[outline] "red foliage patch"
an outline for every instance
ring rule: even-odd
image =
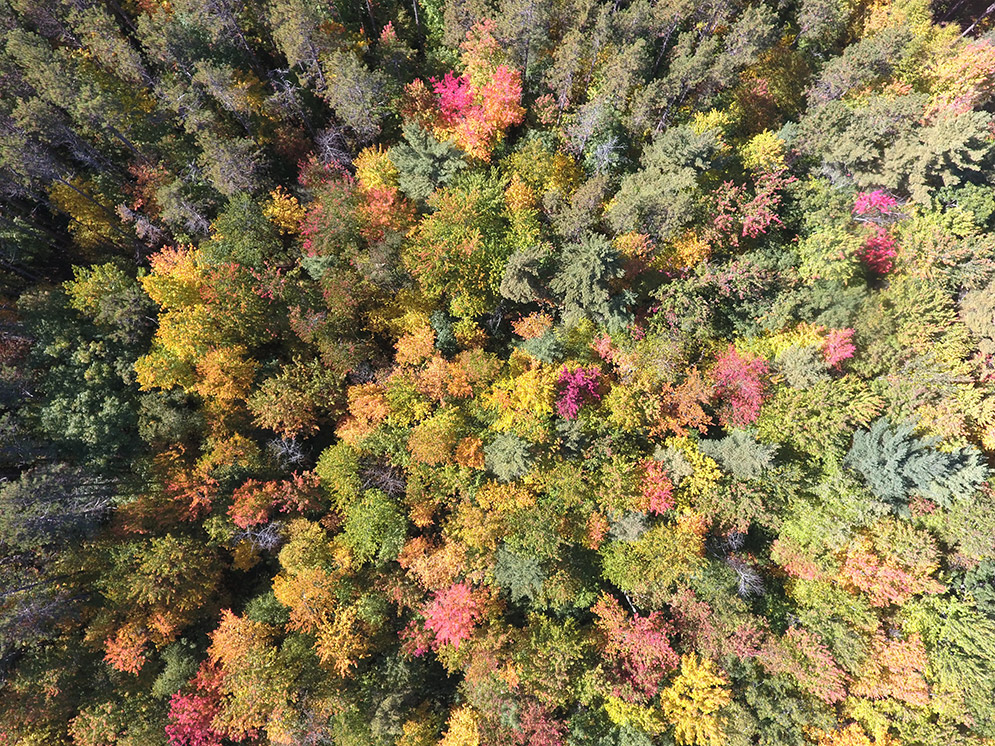
[[[749,358],[743,356],[730,344],[727,351],[718,357],[711,373],[714,384],[714,395],[720,402],[718,413],[720,423],[724,426],[743,427],[755,421],[762,405],[765,387],[763,379],[768,373],[766,361],[761,358]]]

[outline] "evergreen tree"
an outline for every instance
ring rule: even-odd
[[[587,234],[578,242],[565,247],[560,257],[558,270],[550,282],[550,288],[558,297],[562,306],[562,320],[568,325],[573,325],[586,318],[610,328],[619,328],[629,321],[627,308],[631,300],[627,291],[616,291],[612,286],[612,281],[622,277],[624,273],[618,254],[605,238],[596,234]]]
[[[908,515],[907,504],[913,493],[934,501],[948,509],[955,502],[968,500],[987,478],[989,471],[977,449],[964,447],[948,452],[936,450],[936,439],[915,438],[912,425],[893,426],[885,416],[875,422],[869,430],[856,432],[845,463],[864,478],[873,494],[901,515]]]
[[[460,170],[466,167],[466,163],[456,148],[448,142],[435,139],[431,134],[416,124],[409,123],[404,125],[403,132],[404,140],[389,150],[390,159],[398,169],[398,186],[409,198],[423,203],[438,187],[447,185]]]

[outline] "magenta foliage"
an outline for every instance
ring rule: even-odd
[[[402,649],[415,657],[420,657],[430,651],[432,647],[432,633],[420,623],[412,619],[398,634],[399,637],[402,641]]]
[[[794,178],[785,179],[781,172],[762,174],[755,182],[755,196],[742,206],[742,233],[743,237],[755,238],[766,233],[769,228],[783,226],[783,222],[777,214],[781,201],[781,195],[780,190]]]
[[[738,246],[740,238],[756,238],[767,233],[770,228],[782,226],[783,222],[778,214],[782,199],[782,189],[794,181],[794,177],[785,176],[785,169],[762,173],[754,179],[754,193],[751,198],[746,188],[730,181],[724,182],[715,193],[715,213],[712,226],[706,230],[705,237],[710,242],[727,243],[732,246]]]
[[[712,370],[712,376],[715,386],[715,394],[722,402],[718,412],[720,421],[723,426],[743,427],[750,424],[756,420],[763,400],[764,388],[763,378],[768,372],[767,363],[761,358],[749,358],[741,356],[732,344],[717,360]]]
[[[818,636],[800,627],[789,627],[785,634],[778,638],[771,638],[758,656],[763,667],[772,674],[786,673],[796,678],[802,688],[828,704],[839,702],[847,696],[847,676],[837,664],[828,648],[824,645]]]
[[[876,190],[869,192],[860,192],[857,196],[853,208],[853,213],[860,216],[878,214],[885,215],[890,213],[897,205],[897,200],[882,190]]]
[[[596,624],[605,637],[604,652],[615,665],[614,672],[622,686],[617,689],[618,694],[630,700],[650,699],[658,693],[668,675],[679,664],[679,657],[669,643],[673,630],[660,611],[656,611],[646,616],[628,616],[614,598],[605,596],[592,608],[598,618]]]
[[[826,364],[830,367],[838,367],[843,360],[851,358],[856,350],[852,340],[854,333],[852,328],[830,330],[827,334],[823,345],[822,352]]]
[[[447,72],[441,81],[431,78],[434,93],[439,97],[439,104],[443,120],[448,124],[452,124],[464,118],[473,105],[473,92],[469,79],[465,76],[454,76],[451,72]]]
[[[223,736],[212,728],[212,722],[218,710],[217,698],[198,693],[182,694],[178,692],[170,699],[169,721],[165,729],[170,746],[221,746]]]
[[[563,388],[556,404],[558,413],[561,417],[571,420],[576,418],[582,405],[587,401],[600,401],[601,395],[599,384],[602,372],[596,367],[585,368],[579,367],[571,372],[565,365],[560,374],[558,382]]]
[[[878,274],[887,274],[893,267],[893,259],[897,254],[897,245],[895,240],[885,228],[879,226],[876,232],[866,238],[861,251],[861,259],[870,270]]]
[[[457,649],[462,641],[469,639],[476,624],[483,614],[483,608],[471,587],[464,583],[455,583],[447,589],[436,592],[434,599],[424,611],[426,629],[434,633],[437,645],[452,643]]]
[[[315,255],[313,248],[313,243],[312,236],[320,230],[322,216],[322,205],[318,203],[310,208],[306,214],[301,226],[301,233],[304,238],[303,245],[303,253],[310,257]]]

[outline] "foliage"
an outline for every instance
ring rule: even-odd
[[[433,194],[429,202],[433,210],[415,229],[415,235],[404,251],[402,259],[427,296],[434,299],[448,298],[449,313],[458,318],[470,318],[487,312],[494,304],[504,264],[511,250],[504,238],[505,226],[503,184],[492,175],[478,172],[457,180],[450,186]]]
[[[550,282],[550,289],[559,297],[562,308],[562,320],[569,325],[575,324],[586,318],[610,328],[622,327],[628,320],[627,307],[629,300],[627,292],[613,292],[611,281],[621,277],[624,271],[616,251],[603,237],[587,234],[579,242],[566,246],[560,258],[559,269]]]
[[[463,641],[470,638],[474,627],[483,611],[478,595],[471,587],[464,583],[456,583],[448,588],[438,592],[424,610],[426,629],[431,632],[437,645],[451,644],[457,649]]]
[[[600,373],[598,369],[587,370],[580,368],[570,372],[565,366],[560,373],[558,384],[564,387],[557,402],[557,413],[562,417],[569,420],[576,419],[584,399],[592,400],[596,402],[602,397],[597,385]]]
[[[890,504],[893,510],[904,515],[908,514],[907,504],[913,492],[948,508],[956,501],[969,499],[987,477],[989,472],[976,449],[965,447],[949,452],[936,450],[934,440],[912,437],[912,425],[894,426],[884,417],[877,420],[869,430],[855,432],[852,446],[846,458],[847,465],[863,476],[871,490],[877,498]]]
[[[10,2],[0,27],[0,744],[99,746],[434,746],[978,746],[995,738],[995,259],[995,49],[991,10],[952,0],[825,0],[714,2],[492,0]]]
[[[593,609],[598,618],[596,626],[607,637],[603,649],[606,659],[613,662],[617,668],[615,674],[623,682],[626,699],[650,699],[660,692],[664,680],[668,673],[677,667],[680,658],[671,647],[669,638],[671,630],[658,611],[646,617],[628,618],[616,600],[603,595]]]
[[[399,189],[414,201],[423,202],[439,187],[447,185],[460,170],[466,167],[466,163],[460,156],[457,149],[447,142],[438,140],[418,125],[409,123],[404,126],[404,141],[393,147],[389,152],[390,159],[398,171],[397,180]]]
[[[692,744],[696,746],[717,746],[723,739],[721,718],[717,712],[729,702],[730,696],[726,688],[727,680],[710,660],[700,660],[694,653],[682,657],[679,674],[661,696],[661,702],[664,714],[674,726],[674,737],[678,744]]]
[[[405,540],[407,521],[396,505],[382,490],[371,489],[364,492],[361,498],[347,509],[345,519],[343,540],[352,550],[356,559],[361,562],[375,557],[379,563],[395,559]]]
[[[719,409],[720,424],[742,427],[753,423],[758,415],[763,398],[764,386],[763,378],[767,372],[767,364],[760,358],[750,359],[739,354],[735,347],[730,345],[727,351],[718,357],[711,372],[715,387],[715,394],[722,402]]]
[[[220,683],[217,669],[203,665],[191,682],[191,691],[187,693],[176,692],[170,699],[169,720],[165,730],[171,746],[221,746],[223,734],[214,729],[213,722],[220,708]]]
[[[530,469],[532,460],[527,443],[512,433],[499,433],[492,442],[484,447],[488,467],[502,481],[509,482],[525,475]]]

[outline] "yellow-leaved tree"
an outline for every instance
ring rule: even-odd
[[[707,659],[700,659],[695,652],[682,657],[680,672],[669,687],[661,693],[661,704],[664,715],[674,728],[674,736],[677,743],[689,746],[722,746],[724,739],[720,709],[730,702],[731,698],[728,688],[728,680],[715,663]]]

